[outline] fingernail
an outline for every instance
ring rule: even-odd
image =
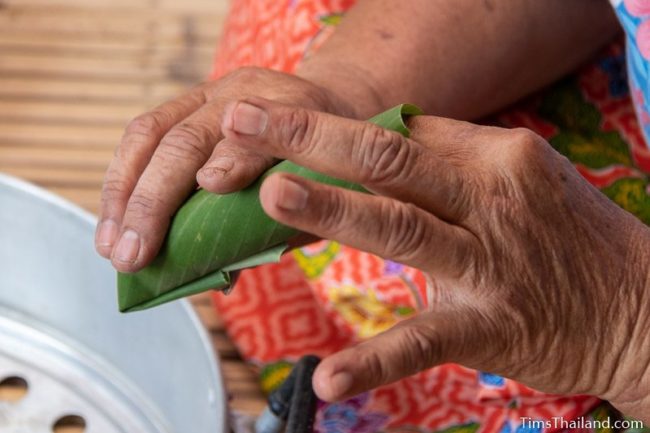
[[[354,381],[353,377],[348,371],[342,371],[337,373],[331,378],[330,383],[332,393],[336,396],[341,396],[349,392],[352,387]]]
[[[278,193],[276,200],[276,205],[283,209],[291,211],[298,211],[303,209],[306,207],[309,193],[304,186],[292,180],[286,178],[281,180]]]
[[[138,234],[132,230],[127,230],[122,235],[115,250],[115,257],[118,261],[126,263],[135,263],[136,259],[137,259],[140,247],[140,239]]]
[[[266,128],[268,120],[268,115],[265,111],[258,107],[244,102],[239,102],[234,108],[232,114],[231,124],[234,131],[242,134],[255,136],[263,133]]]
[[[103,221],[99,224],[97,235],[96,245],[102,247],[111,247],[114,243],[117,237],[119,231],[119,227],[117,225],[113,220],[108,219]]]
[[[210,162],[200,171],[205,175],[209,177],[222,176],[226,175],[234,166],[234,160],[229,157],[220,157]]]

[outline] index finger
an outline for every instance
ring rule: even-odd
[[[231,104],[225,109],[222,126],[222,131],[227,141],[292,161],[308,168],[335,177],[358,183],[375,192],[415,204],[434,213],[445,221],[456,221],[462,218],[460,205],[464,195],[462,177],[459,169],[447,163],[426,146],[368,122],[347,119],[328,114],[280,104],[260,98],[251,98]]]
[[[118,236],[128,201],[139,179],[149,162],[162,137],[176,124],[188,116],[205,103],[205,95],[202,86],[198,86],[189,93],[181,97],[165,103],[148,112],[133,119],[128,125],[104,178],[101,196],[101,206],[95,240],[97,252],[106,258],[110,257],[115,242]]]

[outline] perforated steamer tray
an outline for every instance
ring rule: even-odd
[[[0,433],[51,433],[57,421],[65,417],[83,419],[86,433],[226,433],[226,407],[222,378],[206,335],[189,304],[183,300],[149,311],[125,315],[118,313],[115,290],[115,273],[107,262],[96,255],[93,248],[94,218],[89,214],[45,191],[0,173],[0,383],[7,378],[22,378],[28,383],[27,395],[15,402],[0,400]]]

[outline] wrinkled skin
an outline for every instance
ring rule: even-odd
[[[235,191],[246,186],[275,162],[272,157],[223,143],[217,146],[222,137],[219,126],[224,106],[229,102],[246,96],[255,95],[316,110],[353,117],[357,114],[344,100],[328,90],[299,77],[270,70],[250,67],[239,69],[219,80],[200,85],[184,95],[168,102],[134,119],[128,126],[106,174],[102,192],[102,202],[95,242],[98,253],[111,260],[116,269],[123,272],[135,272],[143,267],[154,258],[163,240],[172,216],[197,184],[210,191],[220,193]]]
[[[155,256],[163,240],[171,216],[197,184],[212,192],[228,192],[244,187],[273,163],[268,157],[227,145],[215,146],[222,137],[219,126],[224,105],[229,101],[249,96],[259,96],[289,104],[354,118],[367,118],[399,103],[410,102],[422,107],[428,113],[463,119],[485,116],[556,80],[581,64],[621,30],[607,0],[540,1],[536,0],[477,2],[473,0],[442,2],[432,9],[429,0],[359,0],[348,10],[333,34],[316,52],[302,59],[296,70],[298,77],[260,68],[244,67],[216,81],[204,84],[138,117],[129,124],[105,178],[100,216],[95,242],[97,251],[122,272],[135,272],[147,265]]]
[[[314,389],[324,400],[339,400],[447,361],[506,376],[543,391],[562,394],[590,394],[609,400],[625,414],[650,422],[650,336],[650,301],[647,277],[650,231],[632,215],[622,210],[584,180],[566,158],[557,153],[542,138],[525,129],[509,130],[420,115],[411,121],[411,140],[368,123],[283,105],[256,97],[228,105],[222,124],[226,144],[288,160],[321,172],[362,184],[377,195],[364,194],[321,185],[289,174],[273,174],[263,183],[260,195],[264,210],[276,220],[323,238],[332,239],[420,269],[431,277],[437,300],[430,310],[400,324],[373,339],[333,355],[321,362],[314,377]]]

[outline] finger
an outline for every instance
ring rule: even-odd
[[[331,402],[344,399],[409,376],[434,366],[449,362],[466,363],[474,363],[477,357],[483,356],[482,351],[489,343],[489,337],[480,324],[480,316],[466,307],[458,310],[432,311],[401,322],[389,330],[353,347],[349,348],[325,358],[317,368],[313,377],[313,388],[320,399]]]
[[[222,140],[214,149],[209,159],[197,174],[197,181],[201,187],[212,192],[222,194],[233,192],[245,188],[277,161],[274,157],[250,149],[244,148]]]
[[[96,250],[104,257],[109,258],[120,231],[123,216],[130,196],[139,178],[149,162],[151,157],[163,136],[175,125],[205,103],[203,88],[199,86],[186,95],[161,105],[149,112],[139,116],[129,123],[108,169],[104,180],[101,197],[101,206],[95,240]]]
[[[465,195],[460,170],[439,158],[430,150],[414,141],[370,123],[341,118],[331,115],[283,105],[258,98],[254,98],[247,101],[230,104],[224,111],[222,128],[226,141],[284,159],[289,159],[298,164],[329,175],[362,184],[374,192],[399,198],[403,201],[411,202],[434,213],[444,219],[452,221],[461,219]],[[435,141],[435,135],[429,138]]]
[[[458,278],[467,272],[475,256],[475,238],[464,229],[444,222],[433,215],[413,205],[388,198],[345,190],[313,182],[297,176],[284,173],[277,173],[268,177],[261,186],[260,195],[261,204],[268,215],[280,222],[326,239],[331,239],[435,274],[442,277]]]
[[[172,216],[196,186],[195,180],[197,171],[207,160],[212,150],[220,138],[219,117],[221,113],[219,103],[208,103],[170,129],[160,142],[146,168],[140,177],[128,201],[122,222],[120,238],[113,251],[111,258],[114,267],[120,272],[134,272],[142,268],[155,257],[163,241]]]

